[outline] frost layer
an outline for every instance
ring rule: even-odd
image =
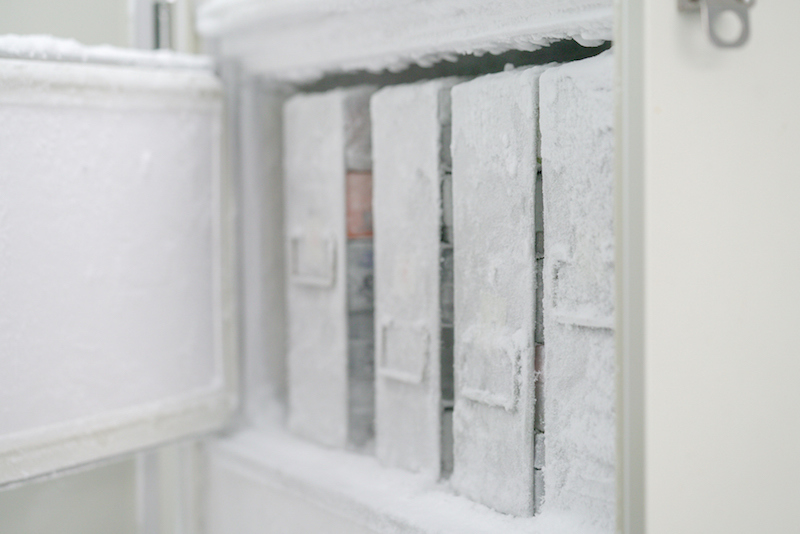
[[[545,505],[547,510],[568,512],[584,518],[602,531],[611,532],[614,526],[615,500],[615,397],[613,316],[614,312],[613,145],[613,58],[609,52],[599,56],[550,69],[541,78],[541,116],[545,249],[544,283],[546,436],[548,453],[545,462]]]

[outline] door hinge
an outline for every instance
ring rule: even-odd
[[[711,40],[716,46],[726,48],[735,48],[743,46],[749,40],[750,30],[749,10],[755,4],[755,0],[678,0],[678,10],[690,12],[701,11],[703,24]]]

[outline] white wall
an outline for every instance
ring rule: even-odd
[[[63,38],[75,39],[84,44],[91,45],[105,44],[122,47],[152,48],[152,0],[1,0],[0,5],[0,34],[45,34]],[[173,7],[172,43],[174,49],[193,54],[200,49],[194,22],[196,0],[175,0]]]
[[[136,463],[131,457],[117,462],[50,480],[31,483],[10,490],[0,491],[0,532],[7,534],[103,534],[107,533],[122,534],[136,533]]]
[[[48,34],[64,38],[73,38],[85,44],[109,44],[117,46],[129,46],[128,15],[128,0],[3,0],[0,4],[0,34],[12,33],[19,34]]]

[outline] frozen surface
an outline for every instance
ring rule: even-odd
[[[371,329],[367,323],[365,337],[349,323],[359,319],[357,312],[371,312],[371,303],[358,296],[353,280],[348,284],[349,269],[360,265],[349,264],[349,255],[358,253],[368,259],[371,268],[371,250],[347,241],[346,224],[346,173],[349,163],[362,169],[369,164],[369,136],[368,103],[372,88],[358,88],[313,95],[301,95],[288,100],[284,110],[284,165],[288,274],[287,298],[289,333],[288,347],[289,423],[293,431],[326,445],[344,446],[354,439],[360,446],[370,437],[372,424],[373,374],[360,372],[372,361]]]
[[[290,529],[299,525],[307,526],[303,532],[367,532],[403,534],[599,534],[598,530],[569,514],[546,512],[534,518],[517,518],[502,514],[456,495],[444,484],[433,483],[427,476],[381,466],[375,458],[322,448],[282,433],[267,434],[250,431],[212,443],[209,453],[209,476],[214,497],[209,500],[210,534],[228,534],[233,524],[238,534],[263,534],[265,524],[287,525],[285,532],[299,532]]]
[[[548,70],[541,78],[541,122],[544,200],[545,262],[544,273],[546,440],[546,506],[548,510],[569,512],[584,517],[604,532],[613,532],[615,508],[615,396],[613,318],[614,309],[613,150],[613,56],[607,52],[599,56]]]
[[[207,72],[160,70],[148,78],[132,68],[38,62],[0,59],[0,250],[0,434],[5,436],[155,404],[219,386],[222,377],[219,333],[215,309],[219,309],[215,234],[218,222],[219,142],[221,116],[220,89],[216,79]]]
[[[463,54],[500,53],[509,50],[535,50],[558,40],[573,39],[586,46],[593,46],[612,38],[612,0],[397,0],[390,2],[370,0],[279,0],[266,2],[259,0],[214,0],[204,3],[198,10],[198,29],[205,36],[218,38],[222,55],[238,58],[252,71],[283,79],[307,80],[318,78],[328,72],[366,69],[371,71],[400,70],[412,64],[425,66]]]
[[[239,286],[248,288],[241,296],[240,324],[243,331],[241,345],[241,374],[242,414],[247,421],[255,426],[269,425],[284,419],[286,402],[286,289],[282,163],[282,114],[286,92],[268,85],[259,79],[245,78],[239,90],[239,117],[240,210],[237,215],[241,225],[241,240],[238,244],[242,268]]]
[[[537,172],[538,81],[541,67],[481,77],[455,87],[452,92],[455,295],[455,362],[454,459],[453,486],[460,492],[499,511],[520,516],[532,515],[534,508],[534,329],[536,301],[535,250],[535,184]]]
[[[286,103],[284,115],[284,162],[286,230],[289,243],[287,251],[289,281],[287,298],[289,331],[288,352],[290,427],[299,434],[328,445],[345,445],[347,436],[347,330],[345,269],[345,182],[343,94],[337,92],[323,95],[295,97]]]
[[[441,464],[440,293],[440,249],[443,164],[441,154],[443,129],[449,124],[449,91],[455,80],[439,80],[432,82],[387,88],[373,95],[371,106],[373,126],[376,271],[376,338],[380,341],[376,353],[377,369],[377,429],[376,442],[378,458],[387,465],[421,471],[434,477],[438,476]]]
[[[184,54],[163,50],[154,51],[120,48],[107,45],[93,46],[86,46],[73,39],[58,38],[46,35],[21,35],[8,34],[0,36],[0,57],[9,58],[59,61],[164,68],[186,68],[207,70],[213,66],[211,57]]]

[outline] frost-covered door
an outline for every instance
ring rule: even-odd
[[[230,191],[221,162],[222,109],[221,86],[207,61],[136,52],[92,51],[89,58],[30,39],[0,41],[5,59],[0,59],[0,485],[220,427],[234,405],[229,242]],[[41,60],[42,56],[60,56],[67,61]]]
[[[749,11],[750,39],[742,48],[719,48],[708,38],[700,12],[680,12],[676,0],[622,1],[618,29],[621,95],[618,159],[621,171],[618,192],[620,229],[618,266],[622,392],[621,501],[624,533],[800,532],[800,335],[800,163],[800,65],[796,45],[800,3],[795,0],[757,2],[706,0],[714,31],[734,41],[738,36],[735,10]]]

